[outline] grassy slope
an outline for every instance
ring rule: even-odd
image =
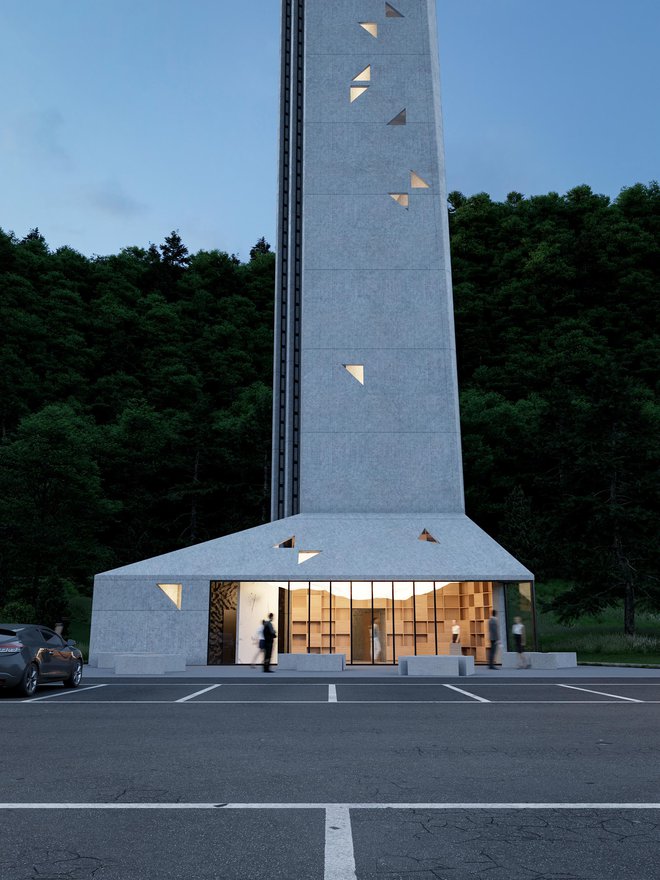
[[[562,585],[555,583],[537,586],[537,604],[540,647],[542,651],[577,651],[579,661],[654,664],[660,664],[660,614],[639,613],[636,617],[636,636],[626,636],[623,632],[623,610],[620,606],[609,609],[596,616],[584,616],[569,625],[559,623],[555,614],[543,610],[544,601],[548,601],[561,591]]]

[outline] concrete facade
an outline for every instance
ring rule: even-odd
[[[391,4],[400,15],[387,15],[385,0],[283,0],[283,43],[279,226],[275,328],[272,523],[96,576],[90,653],[126,651],[184,652],[190,664],[206,663],[210,580],[262,583],[264,591],[292,581],[532,581],[533,575],[465,516],[441,113],[435,0],[400,0]],[[238,606],[238,659],[246,663],[253,620]],[[159,582],[183,585],[180,609],[156,586]],[[502,624],[506,625],[503,589],[492,590]],[[276,546],[295,535],[295,549]],[[438,543],[418,540],[426,528]],[[319,553],[301,564],[299,551]]]

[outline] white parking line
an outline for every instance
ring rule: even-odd
[[[337,696],[336,685],[330,684],[328,687],[328,702],[333,703],[337,703]]]
[[[22,703],[27,703],[31,704],[36,702],[45,700],[64,695],[72,696],[74,692],[68,688],[62,688],[64,689],[58,690],[53,693],[39,697],[26,698],[20,701]],[[80,693],[93,689],[101,688],[107,686],[104,684],[98,684],[77,689],[75,692]]]
[[[195,692],[175,701],[177,703],[184,703],[191,700],[196,697],[203,694],[213,690],[223,685],[219,684],[214,684],[201,690]]]
[[[640,703],[645,702],[641,700],[623,696],[612,694],[577,686],[573,686],[565,684],[558,684],[557,686],[569,689],[595,694],[600,696],[604,696],[624,701],[636,703]]]
[[[173,802],[133,803],[113,802],[81,802],[77,803],[61,802],[12,802],[0,803],[0,810],[50,810],[91,810],[95,811],[128,810],[162,810],[166,811],[185,810],[322,810],[422,810],[443,811],[466,810],[511,810],[520,811],[543,810],[641,810],[660,811],[660,802],[436,802],[426,803],[403,802],[369,803],[365,802],[347,803],[314,802],[292,803]]]
[[[325,843],[324,880],[357,880],[349,807],[344,805],[326,806],[325,815]]]
[[[473,699],[459,700],[338,700],[336,705],[382,705],[401,706],[412,705],[475,706],[486,704],[493,706],[514,705],[611,705],[629,705],[633,703],[647,706],[660,705],[660,700],[636,700],[620,697],[598,700],[488,700],[467,693]],[[330,704],[328,700],[263,700],[237,699],[217,700],[192,700],[184,702],[180,700],[80,700],[71,699],[59,702],[68,706],[107,705],[181,705],[192,706],[235,705],[314,705],[321,706]],[[36,702],[45,697],[30,700],[4,701],[0,704],[2,708]]]
[[[470,697],[476,701],[483,703],[488,703],[492,701],[457,687],[445,683],[444,687],[451,690]]]

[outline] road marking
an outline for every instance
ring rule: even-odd
[[[604,700],[494,700],[478,699],[475,694],[473,700],[347,700],[336,701],[338,705],[389,705],[394,706],[417,705],[449,705],[453,706],[482,705],[486,703],[493,706],[513,705],[626,705],[633,703],[650,706],[660,704],[660,700],[638,700],[620,697]],[[178,700],[68,700],[60,702],[69,705],[184,705],[188,706],[239,705],[328,705],[328,700],[231,700],[194,700],[183,703]],[[23,703],[33,703],[47,697],[28,700],[2,700],[0,707],[19,705]]]
[[[173,702],[180,703],[184,703],[198,696],[213,690],[223,685],[219,684],[214,684],[201,690],[195,692]]]
[[[445,683],[444,687],[459,693],[467,696],[479,702],[483,703],[487,703],[492,702],[489,700],[472,693],[462,689]]]
[[[324,880],[357,880],[349,806],[341,805],[326,806],[325,815],[325,845]]]
[[[355,803],[233,803],[229,802],[199,803],[159,802],[149,803],[89,802],[85,803],[51,802],[38,803],[8,802],[0,804],[0,810],[50,810],[91,810],[95,811],[128,810],[163,810],[167,811],[182,810],[314,810],[427,810],[431,811],[482,810],[511,810],[520,811],[543,810],[639,810],[660,811],[660,803],[656,802],[498,802],[491,803],[467,802],[413,803],[406,802],[370,803],[359,802]]]
[[[330,684],[328,687],[328,702],[333,703],[337,703],[337,696],[336,685]]]
[[[563,684],[559,684],[556,686],[581,691],[625,701],[636,703],[642,703],[644,701],[628,697],[607,693],[600,691],[592,690],[587,688]]]
[[[65,695],[72,696],[72,690],[68,688],[63,688],[51,694],[38,697],[27,698],[19,701],[23,703],[33,703]],[[88,686],[77,689],[76,693],[81,693],[93,689],[101,688],[107,686],[104,684],[98,684],[96,685]]]

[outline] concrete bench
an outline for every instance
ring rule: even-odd
[[[532,669],[552,669],[573,668],[577,667],[577,660],[576,653],[572,652],[525,652],[525,656],[530,663]],[[502,652],[502,668],[509,669],[518,667],[519,663],[519,656],[517,652]]]
[[[458,677],[461,673],[460,668],[462,659],[457,656],[446,656],[426,655],[424,656],[414,656],[400,657],[398,661],[400,675],[415,676],[454,676]],[[467,669],[467,664],[463,667]],[[469,674],[465,672],[461,674]]]
[[[285,670],[324,672],[332,672],[343,671],[346,666],[346,656],[343,654],[299,654],[279,653],[277,659],[277,663],[278,669]]]
[[[104,652],[97,655],[97,664],[100,669],[113,669],[116,675],[163,675],[169,672],[185,671],[186,663],[184,654],[130,653],[116,653]]]

